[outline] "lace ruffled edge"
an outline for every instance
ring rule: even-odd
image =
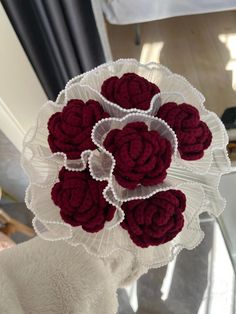
[[[201,190],[203,196],[201,199],[201,205],[192,216],[189,220],[184,232],[189,237],[181,240],[181,230],[180,236],[178,236],[173,240],[164,245],[157,247],[153,247],[146,249],[139,248],[132,244],[131,240],[129,240],[125,230],[118,226],[112,230],[114,230],[123,233],[127,242],[123,244],[123,248],[118,245],[107,252],[107,254],[97,253],[93,250],[92,251],[89,243],[71,241],[73,235],[71,226],[68,237],[61,237],[53,238],[53,233],[52,231],[49,237],[47,222],[39,220],[36,216],[33,221],[33,224],[37,234],[45,240],[56,241],[64,240],[69,244],[76,247],[81,245],[90,255],[105,259],[115,252],[120,251],[127,251],[133,254],[140,265],[150,268],[159,267],[166,265],[176,257],[180,253],[182,249],[186,249],[191,250],[198,246],[204,238],[204,233],[201,229],[199,215],[204,212],[207,212],[213,216],[218,217],[224,209],[225,204],[225,200],[221,198],[223,206],[216,212],[209,212],[207,209],[207,200],[201,184],[190,182],[179,186],[178,189],[188,186],[193,186],[193,189]],[[49,224],[62,225],[65,223],[51,222]],[[103,242],[100,242],[100,246],[102,246]],[[164,250],[161,249],[165,246]],[[45,230],[41,229],[45,227]]]

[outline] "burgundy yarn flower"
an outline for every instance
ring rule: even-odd
[[[51,195],[52,199],[57,206],[60,207],[60,213],[63,220],[73,226],[81,226],[85,231],[93,233],[99,231],[103,228],[106,221],[111,221],[114,215],[116,208],[108,203],[104,198],[102,192],[106,185],[106,182],[102,182],[94,180],[87,169],[81,172],[68,171],[63,167],[59,173],[59,182],[54,185],[51,191]]]
[[[189,160],[197,160],[203,157],[205,148],[206,149],[210,146],[212,139],[212,134],[208,127],[204,122],[200,120],[199,112],[196,108],[190,105],[185,103],[178,105],[172,101],[161,106],[156,116],[166,121],[169,126],[174,130],[177,136],[179,144],[178,149],[182,159]]]
[[[185,210],[186,204],[186,199],[185,194],[178,190],[167,190],[169,191],[160,192],[148,199],[143,199],[133,200],[122,204],[122,208],[125,213],[125,219],[120,225],[127,230],[133,242],[138,246],[145,248],[150,246],[163,244],[171,240],[182,230],[184,223],[183,211]]]
[[[106,113],[98,102],[94,100],[88,100],[85,104],[82,100],[76,99],[71,99],[64,108],[62,112],[57,112],[51,116],[48,122],[48,128],[49,132],[48,141],[50,148],[52,152],[64,152],[69,159],[78,159],[81,157],[81,153],[85,150],[91,149],[95,149],[96,147],[92,141],[91,136],[92,128],[96,122],[103,118],[109,117],[110,116]]]
[[[106,137],[103,143],[104,147],[110,152],[111,152],[116,162],[115,168],[113,173],[118,183],[123,187],[129,189],[135,189],[140,184],[146,186],[154,185],[163,182],[167,174],[166,171],[170,165],[171,161],[172,150],[170,142],[166,139],[161,137],[157,131],[149,131],[147,125],[143,122],[134,122],[132,123],[128,123],[122,130],[116,129],[111,130]]]
[[[113,76],[104,81],[101,88],[101,94],[109,100],[113,102],[126,109],[130,109],[135,108],[143,110],[149,109],[151,100],[154,95],[159,93],[160,89],[154,84],[150,82],[144,78],[134,73],[126,73],[120,78],[116,77],[118,76]]]

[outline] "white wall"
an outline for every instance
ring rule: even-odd
[[[0,128],[3,132],[18,149],[21,150],[23,137],[25,133],[35,121],[39,108],[46,100],[46,96],[32,67],[15,33],[0,2]]]

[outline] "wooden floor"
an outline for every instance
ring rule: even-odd
[[[132,57],[143,62],[155,61],[164,64],[173,71],[183,75],[197,88],[203,93],[206,98],[206,107],[220,115],[221,115],[226,107],[236,106],[236,11],[172,18],[164,20],[145,23],[141,24],[141,45],[137,47],[134,43],[134,25],[122,26],[108,25],[108,31],[114,59]]]

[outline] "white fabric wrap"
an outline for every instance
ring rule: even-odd
[[[125,252],[122,254],[113,253],[109,258],[103,259],[89,255],[82,246],[75,248],[63,241],[53,242],[45,241],[37,237],[29,241],[9,249],[6,249],[0,253],[0,314],[37,314],[41,313],[48,314],[54,313],[61,314],[94,314],[92,313],[110,314],[117,313],[118,306],[116,292],[117,288],[124,286],[136,279],[147,270],[134,262],[134,258],[131,253]]]

